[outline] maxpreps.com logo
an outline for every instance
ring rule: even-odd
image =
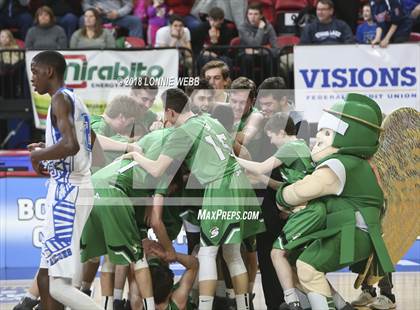
[[[122,62],[116,61],[108,65],[101,65],[96,62],[88,62],[86,55],[82,54],[77,55],[65,55],[64,57],[67,63],[67,68],[65,74],[66,85],[71,88],[87,88],[87,82],[93,81],[98,82],[105,81],[109,82],[116,81],[120,81],[128,77],[135,78],[133,77],[147,76],[156,78],[160,78],[163,74],[164,70],[162,66],[157,65],[147,66],[141,62],[132,62],[127,65],[120,63]]]

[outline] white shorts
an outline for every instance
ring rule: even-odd
[[[80,240],[83,228],[92,209],[93,205],[93,189],[91,183],[80,185],[75,185],[68,183],[57,182],[50,179],[46,202],[46,220],[43,229],[43,235],[40,268],[49,268],[49,276],[68,278],[73,278],[81,263],[80,256]]]

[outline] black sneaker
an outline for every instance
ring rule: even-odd
[[[125,304],[125,308],[123,309],[128,310],[132,310],[131,304],[130,300],[126,300]]]
[[[90,297],[92,292],[90,289],[82,289],[81,291],[85,294]]]
[[[250,296],[249,300],[250,304],[250,305],[249,309],[252,310],[254,310],[253,300],[255,299],[255,293],[251,293]]]
[[[28,297],[25,297],[21,299],[21,301],[12,309],[15,310],[32,310],[39,302],[39,300],[34,300]]]
[[[293,303],[289,303],[288,306],[290,310],[303,310],[303,309],[300,304],[299,302],[291,302]]]
[[[125,300],[126,299],[122,300],[117,299],[113,301],[113,310],[125,310],[125,304],[126,304]]]

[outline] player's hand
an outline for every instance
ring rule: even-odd
[[[31,158],[31,162],[33,169],[37,174],[45,176],[49,176],[49,175],[48,171],[47,171],[42,163],[38,160]]]
[[[110,11],[110,12],[106,14],[107,18],[111,20],[117,19],[119,17],[119,13],[115,10],[114,10]]]
[[[153,122],[151,126],[149,128],[150,131],[153,131],[164,128],[164,123],[161,121],[156,121],[154,122]]]
[[[135,152],[130,152],[121,156],[121,159],[126,159],[133,160],[137,161],[139,153]]]
[[[31,152],[35,150],[37,148],[45,148],[45,144],[44,142],[41,142],[37,143],[32,143],[27,146],[27,149]]]
[[[127,152],[136,152],[142,154],[143,152],[142,148],[136,143],[134,141],[133,143],[129,143],[127,146]]]
[[[163,258],[166,262],[171,263],[176,261],[176,253],[173,247],[170,248],[172,249],[168,249],[165,254],[165,258]]]

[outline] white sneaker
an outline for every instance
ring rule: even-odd
[[[362,292],[357,299],[351,302],[351,305],[356,306],[365,306],[375,301],[375,297],[374,297],[367,291],[362,291]]]
[[[370,306],[371,309],[383,310],[394,309],[396,308],[396,306],[388,297],[381,295],[379,295],[376,299]]]

